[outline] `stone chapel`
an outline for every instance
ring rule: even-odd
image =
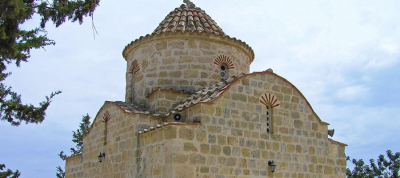
[[[84,136],[82,154],[72,155],[66,159],[66,178],[239,178],[262,177],[335,178],[344,178],[346,170],[345,144],[331,139],[328,135],[333,135],[332,130],[328,130],[328,124],[320,119],[304,96],[293,84],[270,69],[265,71],[249,73],[250,65],[254,59],[254,53],[251,47],[243,41],[228,36],[207,13],[188,0],[184,0],[184,4],[170,12],[154,31],[133,41],[125,47],[122,53],[127,63],[126,72],[126,90],[125,101],[106,101],[98,112],[88,133]]]

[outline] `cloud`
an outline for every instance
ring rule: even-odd
[[[338,90],[336,94],[337,97],[343,100],[351,101],[359,98],[364,97],[368,94],[369,89],[363,86],[357,85],[355,86],[348,86],[344,88]]]

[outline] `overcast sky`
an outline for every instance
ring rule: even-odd
[[[331,124],[328,128],[336,130],[333,139],[350,145],[346,148],[346,154],[352,158],[375,159],[389,149],[396,152],[400,151],[400,124],[399,120],[400,96],[400,3],[395,0],[390,1],[316,0],[271,1],[261,0],[194,0],[195,5],[201,8],[216,21],[226,34],[244,41],[252,47],[255,53],[255,59],[251,66],[251,72],[272,68],[274,72],[290,81],[302,92],[322,120]],[[123,101],[125,94],[125,77],[126,63],[122,55],[123,48],[132,41],[153,31],[169,12],[182,5],[182,0],[129,0],[108,1],[102,0],[94,15],[94,23],[99,34],[94,38],[90,18],[86,18],[83,24],[75,23],[66,23],[55,29],[51,23],[47,23],[48,36],[56,41],[56,45],[33,51],[28,63],[22,63],[20,69],[11,65],[7,68],[13,73],[5,82],[22,96],[22,102],[36,105],[53,91],[62,90],[62,94],[56,96],[47,111],[47,116],[44,122],[38,125],[30,124],[13,127],[7,122],[0,122],[0,162],[13,170],[17,169],[22,172],[21,178],[42,177],[48,178],[55,177],[56,167],[65,163],[56,155],[62,150],[70,155],[69,148],[75,146],[72,142],[72,131],[77,129],[82,118],[87,113],[93,118],[105,101]],[[26,23],[23,28],[30,29],[38,26],[39,22],[36,18]]]

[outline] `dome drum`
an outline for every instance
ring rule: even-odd
[[[235,75],[249,72],[249,67],[253,57],[247,48],[234,41],[231,41],[224,38],[206,38],[202,35],[187,34],[168,36],[167,39],[163,37],[151,39],[136,45],[129,50],[126,54],[127,67],[126,80],[127,85],[126,101],[148,105],[147,96],[158,88],[169,89],[186,93],[192,93],[204,87],[220,82],[221,78],[220,74],[221,70],[221,66],[227,66],[229,69],[229,75]],[[141,69],[136,71],[132,69]]]

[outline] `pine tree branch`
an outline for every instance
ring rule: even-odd
[[[4,172],[2,171],[5,167],[5,165],[4,164],[0,164],[0,178],[18,178],[21,174],[17,169],[14,173],[12,170],[8,169],[6,169],[8,170]]]

